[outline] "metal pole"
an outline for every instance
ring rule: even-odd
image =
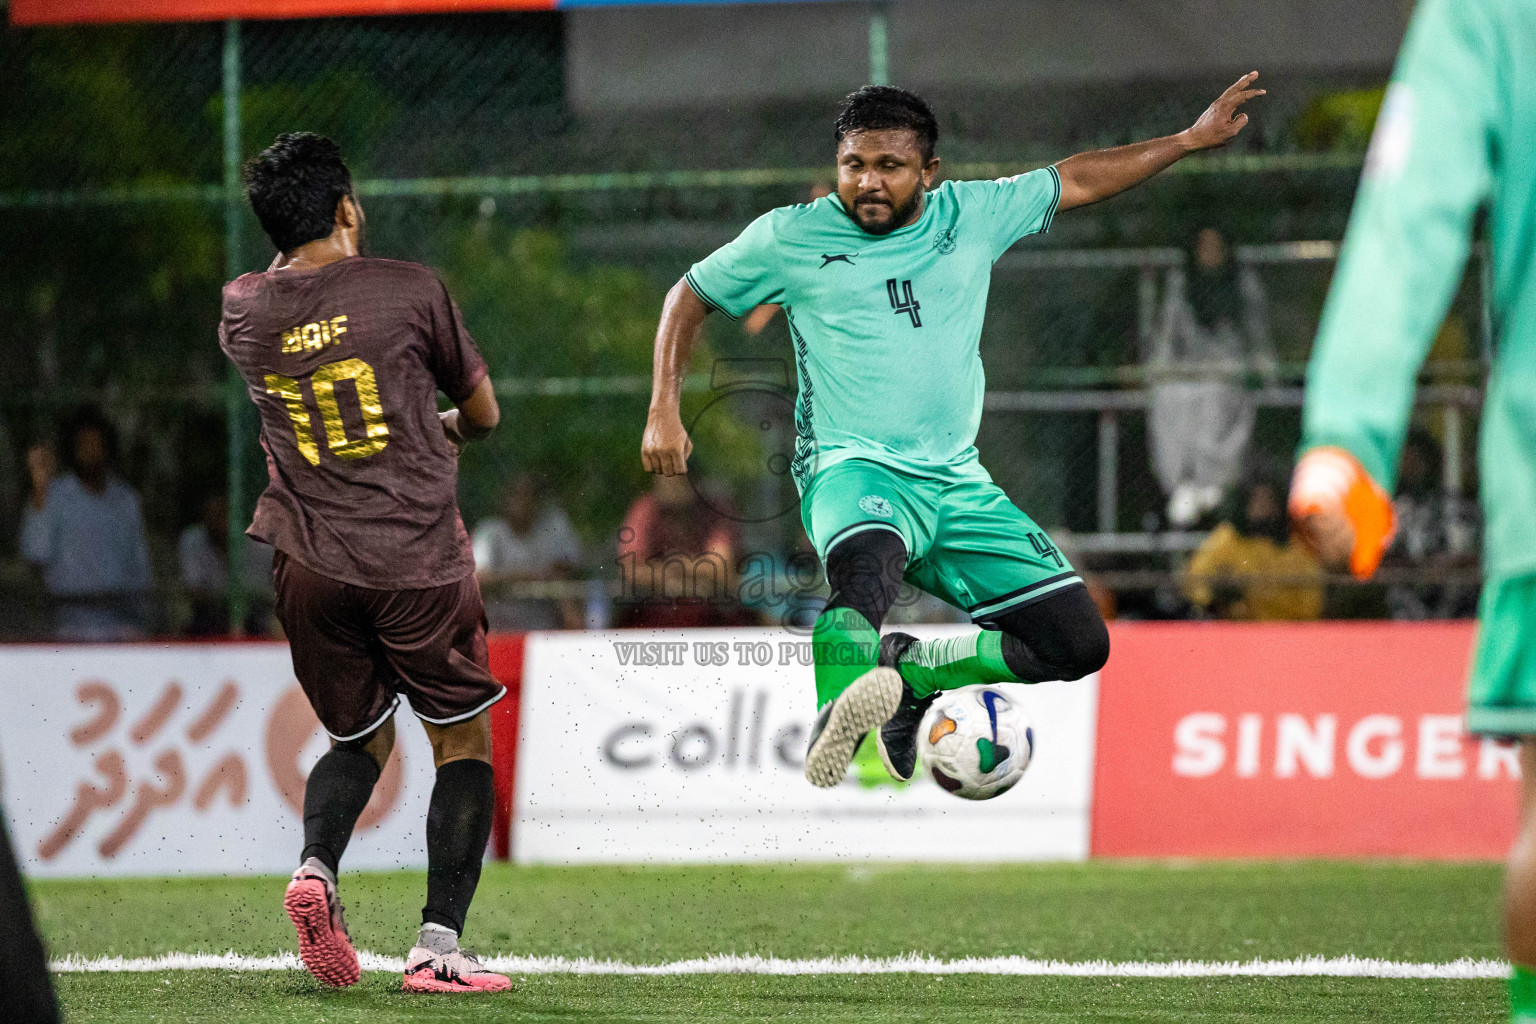
[[[1479,292],[1480,303],[1479,334],[1481,346],[1481,354],[1485,370],[1491,367],[1494,356],[1495,343],[1493,325],[1492,266],[1489,252],[1485,245],[1478,254]]]
[[[1143,364],[1147,363],[1153,355],[1153,334],[1156,328],[1157,304],[1157,289],[1156,272],[1154,266],[1143,264],[1139,270],[1137,295],[1138,309],[1137,327],[1140,350],[1138,354]]]
[[[227,546],[229,625],[231,634],[243,634],[247,608],[244,553],[246,544],[244,530],[248,517],[244,483],[247,402],[244,381],[232,364],[227,371],[226,387],[228,527]],[[240,176],[241,98],[241,22],[232,19],[227,21],[223,50],[225,275],[230,281],[242,272],[243,218]]]
[[[1462,466],[1462,419],[1459,407],[1451,402],[1447,402],[1443,408],[1443,439],[1444,455],[1442,471],[1442,486],[1447,495],[1453,498],[1459,497],[1462,490],[1463,471]]]
[[[1097,529],[1100,534],[1111,534],[1116,532],[1118,513],[1117,503],[1118,481],[1118,415],[1114,410],[1106,409],[1099,413],[1098,428],[1098,492]]]
[[[876,0],[872,5],[869,27],[869,83],[878,86],[889,85],[888,36],[889,4],[887,0]]]

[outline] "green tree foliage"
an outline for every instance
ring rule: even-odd
[[[56,204],[47,197],[58,192],[196,186],[217,166],[219,135],[200,115],[210,89],[217,90],[218,34],[200,25],[171,29],[5,30],[0,37],[0,191],[11,199],[0,211],[0,358],[7,370],[0,377],[0,432],[14,440],[0,452],[0,527],[6,548],[14,536],[15,497],[26,492],[19,452],[26,443],[49,438],[60,411],[87,400],[105,406],[122,433],[124,469],[144,495],[146,516],[157,536],[166,536],[191,516],[202,494],[223,485],[218,383],[223,370],[214,337],[223,272],[223,233],[218,208],[207,203],[151,201]]]
[[[663,295],[642,273],[627,268],[573,265],[559,236],[546,231],[505,229],[484,220],[461,236],[443,271],[497,381],[518,382],[580,377],[650,379],[652,344]],[[628,505],[651,484],[638,455],[648,402],[648,384],[639,390],[624,394],[503,397],[501,426],[489,440],[467,447],[462,461],[461,500],[468,522],[493,512],[502,489],[518,471],[539,473],[590,543],[609,545]],[[743,486],[761,459],[756,440],[731,416],[710,416],[695,433],[695,472],[728,485]],[[701,406],[706,396],[688,396],[684,419]],[[694,366],[707,367],[711,355],[702,343]]]
[[[184,368],[208,342],[207,325],[216,314],[222,267],[222,234],[216,211],[193,203],[3,210],[0,221],[9,242],[0,251],[0,355],[15,372],[4,375],[1,391],[47,386],[65,393],[113,385],[173,398],[172,367]],[[201,130],[196,110],[146,86],[144,64],[163,63],[141,30],[88,32],[32,31],[0,33],[0,118],[8,127],[0,136],[0,191],[13,193],[66,188],[192,184],[197,180],[200,151],[216,144],[217,134]]]
[[[1294,128],[1295,141],[1305,150],[1322,151],[1363,152],[1367,146],[1385,94],[1383,87],[1322,93],[1310,102],[1297,119]]]

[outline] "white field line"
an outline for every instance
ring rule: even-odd
[[[1353,957],[1302,957],[1288,960],[1132,962],[1042,960],[1016,956],[944,960],[913,954],[888,958],[847,957],[799,959],[722,954],[649,965],[586,958],[493,956],[483,959],[487,968],[516,975],[701,975],[710,974],[789,975],[970,974],[1046,977],[1163,978],[1256,977],[1334,977],[1394,979],[1507,979],[1510,967],[1502,961],[1466,958],[1434,964]],[[52,962],[55,972],[154,972],[216,969],[234,971],[302,970],[302,964],[293,952],[260,957],[229,953],[221,954],[172,953],[144,958],[107,957],[92,959],[70,956]],[[403,972],[404,960],[363,951],[359,955],[364,971]]]

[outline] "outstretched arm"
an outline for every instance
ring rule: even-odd
[[[1248,100],[1265,94],[1265,90],[1251,87],[1259,73],[1255,71],[1245,75],[1226,90],[1200,117],[1193,126],[1174,135],[1119,147],[1076,154],[1055,165],[1061,181],[1061,194],[1058,211],[1102,201],[1124,191],[1164,170],[1191,152],[1223,146],[1237,135],[1247,123],[1248,115],[1238,110]]]
[[[680,404],[683,382],[692,352],[709,309],[685,280],[679,280],[666,297],[654,346],[653,390],[647,424],[642,443],[642,463],[646,470],[668,476],[685,474],[692,444],[681,421]]]

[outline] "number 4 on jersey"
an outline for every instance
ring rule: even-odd
[[[353,358],[321,366],[309,377],[310,387],[321,414],[327,446],[335,456],[345,459],[359,459],[376,454],[388,444],[389,429],[384,417],[374,369],[361,359]],[[295,431],[298,450],[311,465],[318,465],[320,460],[319,448],[312,430],[310,409],[305,403],[302,383],[296,379],[274,374],[265,376],[266,393],[278,396],[285,404]],[[348,439],[334,385],[343,380],[353,381],[365,436],[357,439]]]
[[[908,314],[913,328],[920,328],[922,324],[919,314],[920,305],[914,295],[912,282],[910,280],[900,281],[896,279],[887,279],[886,284],[889,300],[895,314]]]

